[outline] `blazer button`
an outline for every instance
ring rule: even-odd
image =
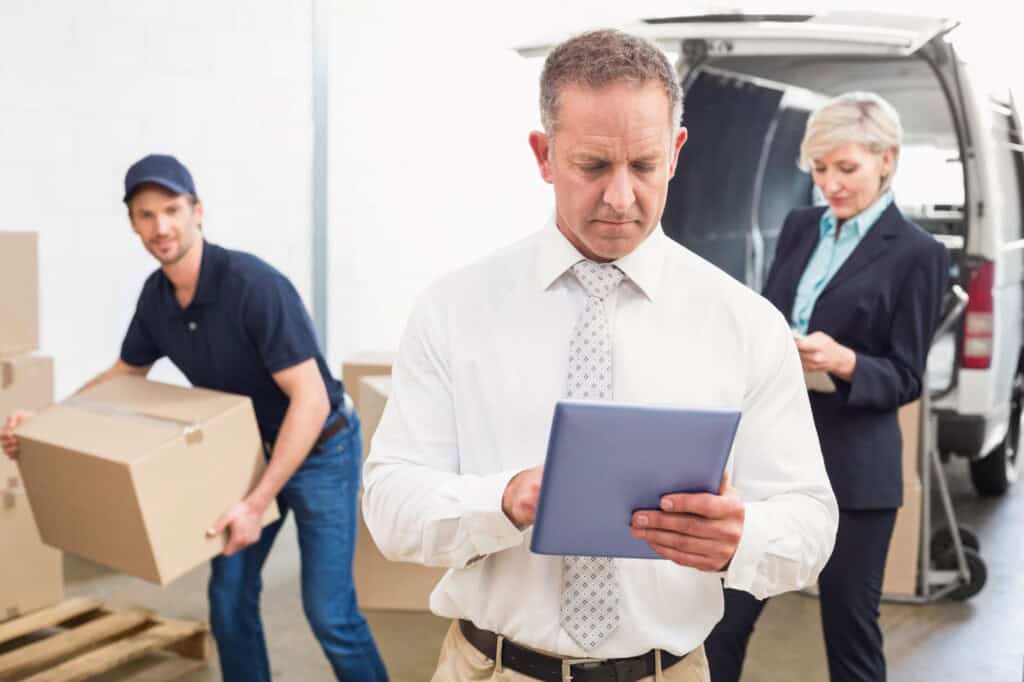
[[[194,331],[196,330],[198,326],[196,322],[195,321],[191,321],[188,323],[188,327],[189,331]]]

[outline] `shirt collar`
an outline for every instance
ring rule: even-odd
[[[667,239],[659,223],[647,238],[632,252],[612,263],[621,269],[629,280],[649,299],[653,301],[659,287],[664,259],[662,241]],[[553,216],[546,225],[541,237],[538,256],[538,283],[541,288],[546,290],[575,264],[585,258],[559,230]]]
[[[223,264],[223,250],[216,246],[204,240],[199,279],[196,292],[192,302],[195,305],[203,305],[215,302],[217,298],[218,283]]]
[[[196,292],[189,306],[210,304],[217,300],[218,283],[223,265],[223,249],[204,240],[199,275]],[[171,307],[172,315],[182,315],[185,311],[181,309],[175,297],[174,285],[162,272],[164,291],[173,303]]]
[[[871,205],[855,216],[847,220],[843,225],[844,231],[851,230],[857,234],[858,239],[862,238],[891,204],[894,200],[893,192],[889,190],[879,197]],[[828,208],[822,216],[819,226],[819,234],[822,238],[828,235],[834,235],[837,226],[837,222],[832,209]]]

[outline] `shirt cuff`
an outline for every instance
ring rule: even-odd
[[[502,510],[502,498],[509,482],[520,471],[516,470],[483,476],[460,477],[460,490],[458,496],[461,521],[466,530],[478,556],[488,555],[521,544],[525,533],[516,527]]]
[[[724,575],[724,583],[725,587],[748,592],[756,597],[763,598],[752,589],[757,581],[759,565],[767,551],[770,538],[767,528],[768,524],[764,517],[767,510],[756,503],[746,503],[745,508],[744,525],[740,540],[735,553]]]

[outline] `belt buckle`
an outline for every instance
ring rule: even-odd
[[[579,659],[561,659],[561,672],[562,682],[570,682],[573,678],[571,668],[576,665],[591,664],[595,663],[600,664],[605,661],[602,659],[598,659],[583,658]]]

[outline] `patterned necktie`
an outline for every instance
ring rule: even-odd
[[[617,267],[583,260],[572,267],[572,271],[586,292],[587,301],[571,336],[567,389],[567,397],[574,399],[597,400],[611,400],[613,396],[612,369],[612,339],[604,299],[614,291],[625,275]],[[619,626],[619,586],[615,563],[611,558],[582,556],[564,556],[563,561],[563,575],[560,616],[560,624],[584,650],[591,651]]]

